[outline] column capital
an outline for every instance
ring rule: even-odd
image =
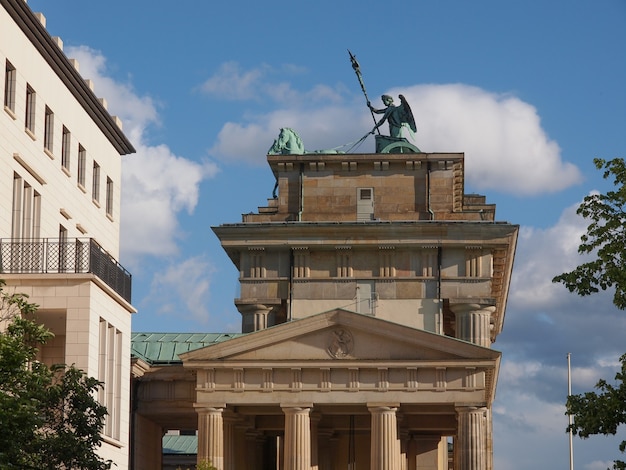
[[[485,413],[488,411],[488,407],[484,405],[457,405],[454,410],[458,413],[467,413],[476,412]]]
[[[383,402],[379,403],[375,402],[369,402],[365,404],[370,412],[378,410],[383,411],[397,411],[400,405],[399,403],[395,403]]]
[[[459,314],[471,312],[483,311],[486,313],[491,313],[495,312],[496,308],[492,303],[482,303],[469,301],[462,301],[459,299],[455,299],[450,301],[449,307],[452,312],[456,314]]]
[[[280,406],[281,408],[284,412],[289,411],[308,410],[310,411],[313,407],[313,403],[305,403],[289,404],[285,404],[281,403]]]
[[[194,408],[197,413],[215,413],[217,412],[222,413],[226,408],[226,403],[216,404],[204,404],[194,403]]]

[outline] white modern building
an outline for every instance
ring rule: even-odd
[[[64,55],[62,41],[47,32],[43,15],[32,12],[24,0],[0,0],[0,62],[5,71],[0,76],[0,87],[3,91],[3,110],[0,114],[0,277],[7,282],[7,289],[28,294],[31,301],[39,305],[38,317],[56,336],[40,351],[40,361],[73,364],[106,383],[98,398],[108,409],[101,456],[115,463],[118,470],[128,468],[129,450],[129,395],[131,314],[136,311],[131,304],[131,276],[119,263],[121,156],[136,151],[122,131],[120,121],[108,113],[105,102],[94,95],[91,82],[80,75],[78,63]]]

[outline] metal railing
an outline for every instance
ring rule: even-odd
[[[91,273],[96,275],[117,293],[127,301],[131,302],[131,274],[121,265],[92,238],[60,239],[44,238],[42,239],[0,239],[0,273]]]

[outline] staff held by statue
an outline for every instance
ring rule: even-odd
[[[369,108],[375,125],[377,124],[376,117],[375,119],[374,113],[370,105],[370,101],[367,95],[360,68],[360,66],[355,56],[348,50],[350,57],[351,63],[359,82]],[[376,126],[376,130],[380,136],[380,130]]]

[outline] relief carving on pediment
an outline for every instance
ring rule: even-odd
[[[327,351],[330,356],[336,359],[341,359],[351,357],[354,347],[354,340],[351,332],[344,328],[337,328],[332,330],[328,343]]]

